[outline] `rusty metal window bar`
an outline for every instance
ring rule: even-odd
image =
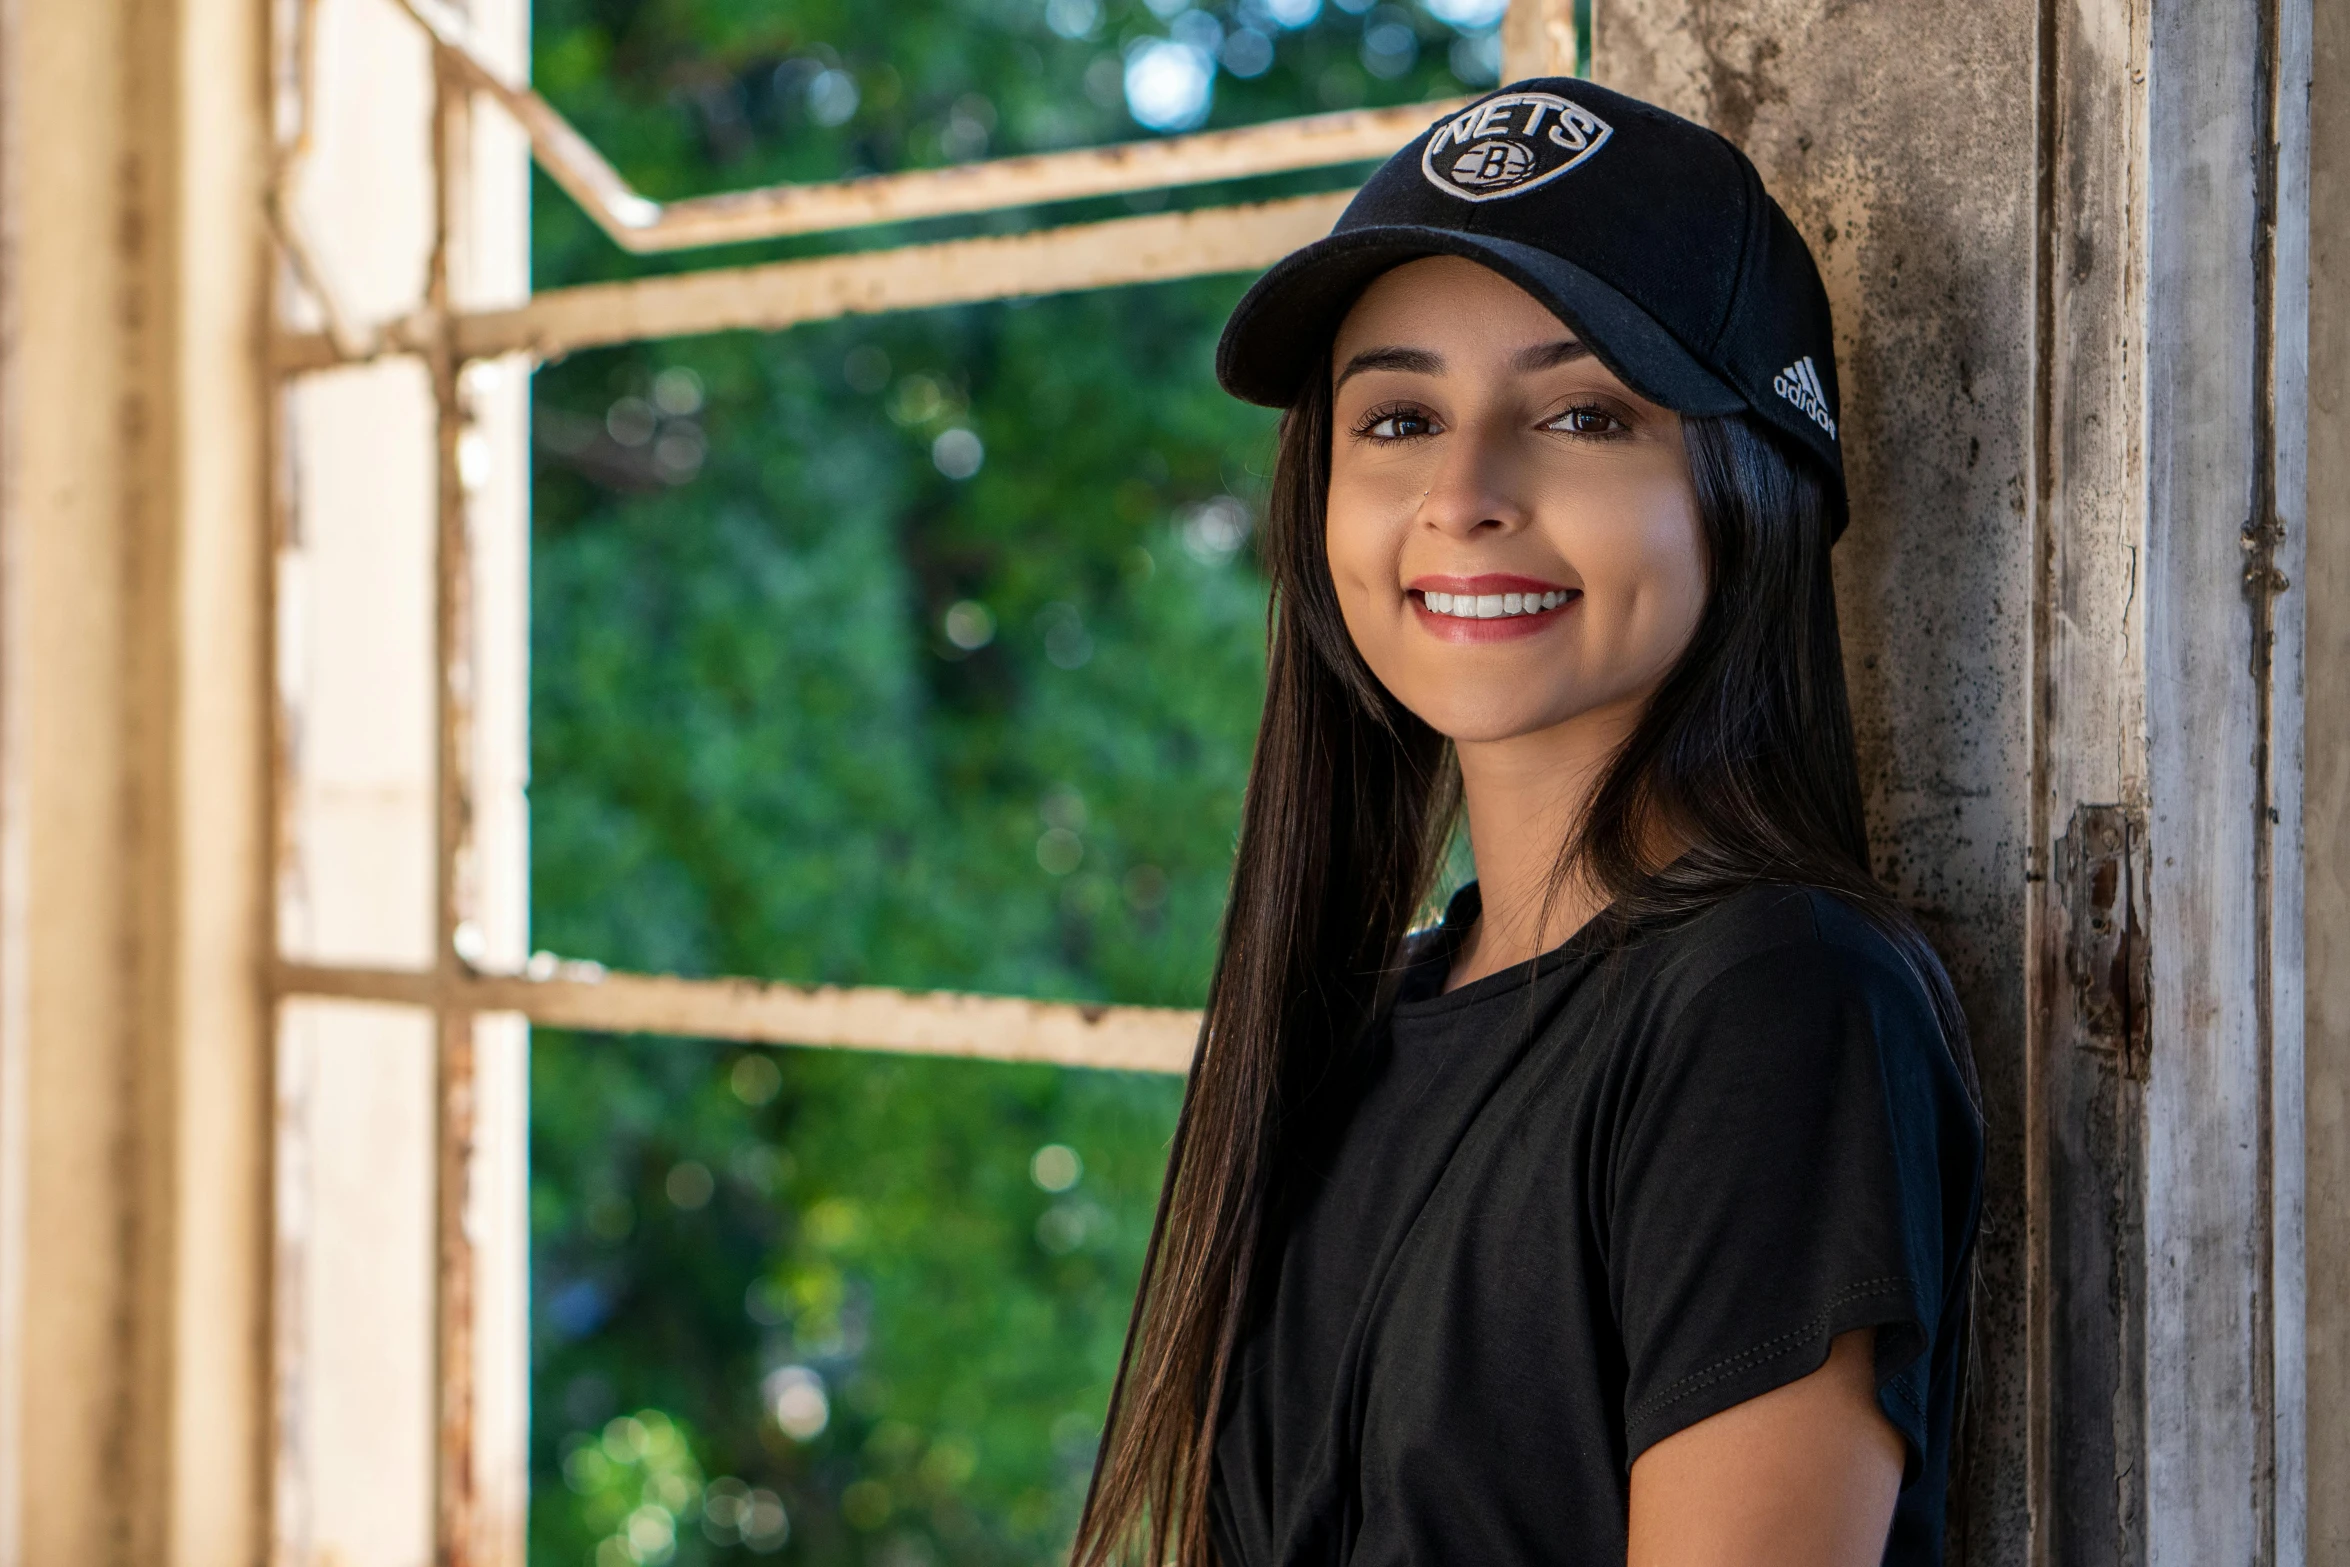
[[[1199,1015],[1182,1009],[1054,1003],[1011,997],[624,973],[539,957],[513,968],[481,964],[471,884],[475,641],[465,452],[467,367],[511,355],[541,360],[596,345],[740,329],[770,330],[830,318],[1254,270],[1326,231],[1348,196],[1339,192],[553,290],[502,308],[464,309],[451,289],[451,245],[466,220],[455,164],[469,115],[486,102],[521,129],[534,160],[620,247],[639,253],[718,245],[1342,165],[1386,156],[1443,104],[1325,114],[1220,132],[660,203],[641,196],[556,110],[477,47],[463,15],[440,0],[393,0],[430,42],[434,244],[422,306],[386,323],[359,323],[342,305],[286,195],[309,148],[306,106],[281,138],[268,207],[286,269],[320,322],[314,330],[280,330],[270,350],[280,408],[301,377],[400,356],[422,363],[430,382],[434,429],[433,532],[432,947],[427,967],[275,960],[273,1000],[398,1003],[430,1015],[435,1043],[435,1561],[454,1566],[503,1556],[475,1527],[473,1340],[481,1282],[465,1209],[469,1159],[477,1137],[476,1020],[500,1014],[567,1028],[1181,1073],[1195,1047]],[[1505,24],[1505,49],[1517,72],[1577,58],[1572,0],[1517,0]],[[319,0],[280,0],[276,8],[306,99]]]
[[[1347,198],[1345,192],[546,291],[508,309],[452,309],[442,267],[422,308],[382,327],[362,327],[339,308],[304,236],[281,200],[271,207],[291,267],[320,310],[322,329],[279,335],[275,371],[286,378],[398,354],[421,357],[433,376],[441,459],[436,599],[441,668],[435,961],[428,971],[280,962],[278,994],[405,1003],[453,1015],[514,1011],[546,1025],[1181,1072],[1193,1047],[1197,1015],[1179,1009],[1061,1004],[969,995],[620,974],[577,963],[486,973],[463,956],[465,833],[468,646],[460,378],[467,364],[517,353],[543,359],[602,344],[739,329],[769,330],[836,317],[1253,270],[1327,230]],[[618,242],[636,251],[702,246],[1343,164],[1385,155],[1424,122],[1430,106],[1339,113],[1137,144],[981,162],[950,169],[754,190],[663,205],[640,196],[546,101],[484,60],[458,16],[434,0],[398,0],[432,41],[445,148],[453,119],[479,98],[500,106],[528,133],[533,157]]]

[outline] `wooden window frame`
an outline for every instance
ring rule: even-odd
[[[394,0],[431,41],[435,247],[422,306],[392,322],[360,324],[342,307],[285,194],[305,136],[294,136],[268,206],[286,267],[321,325],[276,333],[269,361],[280,407],[299,377],[407,355],[428,367],[436,423],[433,961],[422,969],[272,959],[270,1000],[388,1002],[428,1011],[437,1043],[435,1099],[437,1428],[434,1549],[444,1567],[502,1559],[511,1548],[486,1537],[475,1516],[478,1260],[465,1209],[477,1127],[477,1022],[498,1015],[572,1029],[1184,1073],[1197,1046],[1201,1015],[1177,1008],[1077,1004],[970,994],[625,973],[541,955],[516,970],[469,962],[471,942],[475,628],[469,602],[475,567],[463,457],[466,368],[513,354],[542,360],[601,345],[1260,269],[1328,230],[1348,196],[1340,192],[546,291],[507,308],[464,309],[452,291],[449,258],[465,222],[459,165],[469,116],[486,99],[524,131],[534,160],[622,248],[642,254],[1337,166],[1386,156],[1447,103],[1319,115],[1224,131],[835,182],[777,186],[665,204],[645,199],[554,109],[475,46],[463,17],[437,0]],[[1512,74],[1572,69],[1577,47],[1572,0],[1517,0],[1503,26]],[[310,46],[318,0],[295,0],[278,12],[298,59]]]

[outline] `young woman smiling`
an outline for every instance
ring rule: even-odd
[[[1333,233],[1261,279],[1228,326],[1218,371],[1236,394],[1285,408],[1264,552],[1275,595],[1268,691],[1218,965],[1075,1561],[1248,1567],[1630,1562],[1631,1567],[1807,1567],[1939,1561],[1982,1159],[1963,1021],[1933,951],[1870,873],[1827,561],[1845,513],[1828,308],[1808,251],[1740,154],[1712,133],[1583,82],[1522,82],[1438,123],[1372,178]],[[1408,936],[1463,811],[1478,874],[1431,929]]]

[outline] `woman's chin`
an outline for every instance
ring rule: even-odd
[[[1519,694],[1515,699],[1498,693],[1491,702],[1460,701],[1456,692],[1450,699],[1422,706],[1407,702],[1419,718],[1457,746],[1498,744],[1543,734],[1568,725],[1592,712],[1592,705],[1572,701],[1529,706]]]

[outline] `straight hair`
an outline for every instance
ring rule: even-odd
[[[1073,1545],[1072,1567],[1211,1567],[1207,1506],[1222,1391],[1246,1310],[1283,1146],[1283,1121],[1369,1023],[1413,921],[1436,885],[1462,805],[1451,745],[1384,690],[1360,656],[1343,622],[1324,543],[1334,401],[1326,364],[1282,418],[1261,555],[1270,581],[1268,685],[1209,995],[1092,1481]],[[1552,894],[1574,873],[1607,899],[1603,936],[1693,916],[1756,883],[1792,883],[1833,892],[1891,940],[1923,985],[1971,1095],[1976,1089],[1963,1016],[1944,970],[1914,921],[1872,876],[1829,562],[1834,510],[1824,478],[1750,415],[1684,419],[1682,425],[1709,567],[1707,601],[1691,641],[1600,778],[1552,873]],[[1646,849],[1661,824],[1690,847],[1667,865],[1654,865]]]

